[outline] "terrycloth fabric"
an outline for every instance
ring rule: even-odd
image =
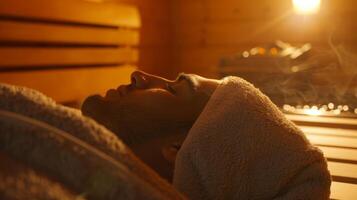
[[[52,131],[47,131],[39,126],[31,126],[25,123],[10,123],[12,121],[0,120],[0,152],[28,166],[60,181],[64,185],[77,193],[89,198],[100,199],[116,199],[120,198],[131,199],[159,199],[163,198],[178,199],[183,197],[152,170],[144,164],[111,132],[94,121],[81,115],[80,111],[56,104],[53,100],[34,90],[26,88],[0,84],[0,110],[9,111],[24,118],[29,118],[67,133],[65,134],[56,134]],[[141,188],[134,179],[148,186],[147,188]],[[118,171],[116,165],[118,163],[126,169]],[[73,137],[71,139],[64,139],[66,134]],[[89,148],[82,147],[89,146]]]
[[[174,186],[191,199],[282,199],[315,199],[329,199],[331,181],[326,161],[321,151],[310,144],[300,129],[287,119],[270,100],[251,84],[237,77],[228,77],[223,80],[211,97],[208,103],[188,134],[177,156],[174,177]]]
[[[0,199],[10,199],[14,200],[33,199],[60,200],[69,200],[73,199],[80,200],[84,200],[84,198],[70,191],[65,187],[59,183],[55,181],[50,179],[46,176],[30,168],[19,163],[0,153],[0,163],[2,163],[0,166]]]

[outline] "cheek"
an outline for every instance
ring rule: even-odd
[[[142,97],[137,104],[138,108],[148,115],[155,119],[168,120],[179,121],[183,121],[192,120],[193,112],[194,111],[192,102],[186,100],[170,94],[171,95],[161,95]]]

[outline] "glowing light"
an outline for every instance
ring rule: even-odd
[[[344,105],[342,109],[344,110],[342,111],[348,111],[349,109],[348,105]]]
[[[327,105],[323,105],[320,109],[324,110],[325,112],[328,108],[328,106]]]
[[[329,103],[328,106],[329,109],[334,109],[334,104],[333,103]]]
[[[316,108],[314,109],[305,109],[304,112],[305,114],[310,115],[317,116],[322,114],[322,112]]]
[[[293,0],[294,9],[296,13],[301,14],[314,14],[318,12],[320,8],[321,0]]]
[[[260,55],[264,55],[266,53],[266,49],[262,48],[260,48],[259,47],[258,52]]]
[[[293,106],[286,104],[283,105],[283,108],[285,111],[297,114],[301,114],[315,116],[334,116],[339,115],[344,111],[348,111],[347,108],[349,109],[347,105],[341,105],[340,104],[340,108],[342,107],[342,109],[339,109],[338,108],[334,109],[335,106],[330,104],[331,109],[327,106],[329,105],[323,105],[320,107],[316,105],[308,106],[310,105],[301,105]],[[353,110],[357,115],[357,108]]]
[[[252,55],[255,55],[259,53],[259,48],[252,48],[250,51],[251,56]]]
[[[271,55],[277,55],[278,53],[278,49],[276,48],[271,48],[270,51]]]
[[[337,115],[341,114],[341,111],[337,109],[332,111],[335,115]]]
[[[293,66],[292,68],[291,66],[291,71],[294,72],[298,72],[299,71],[299,67],[297,66]]]
[[[243,57],[245,58],[249,57],[249,52],[248,51],[244,51],[242,54]]]
[[[284,110],[289,111],[290,109],[290,105],[284,104],[283,107]]]
[[[337,109],[341,111],[343,110],[343,106],[342,105],[338,105]]]

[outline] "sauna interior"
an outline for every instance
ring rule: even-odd
[[[51,98],[58,103],[78,110],[88,95],[98,94],[105,95],[106,90],[130,83],[132,72],[139,70],[173,80],[182,72],[215,79],[231,76],[241,77],[252,83],[272,100],[288,119],[296,124],[306,135],[307,139],[324,153],[332,179],[330,199],[357,199],[357,33],[357,1],[353,0],[157,0],[0,0],[0,83],[32,88]],[[0,197],[12,194],[5,184],[7,171],[0,166]],[[0,165],[13,166],[3,152],[6,148],[0,147],[0,156],[3,161]],[[175,190],[167,186],[170,196],[165,197],[169,199],[178,197]],[[5,126],[10,118],[0,115],[0,126]],[[13,168],[19,173],[24,171],[22,166]],[[70,186],[76,190],[81,187],[79,183]],[[22,199],[31,193],[25,194],[14,199]],[[90,196],[90,199],[98,199],[103,196]]]

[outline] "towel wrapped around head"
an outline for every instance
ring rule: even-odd
[[[311,145],[299,128],[287,119],[277,107],[263,94],[251,84],[237,77],[228,77],[223,80],[211,97],[208,103],[188,134],[176,158],[174,177],[174,186],[191,199],[329,199],[331,181],[325,158],[319,149]]]

